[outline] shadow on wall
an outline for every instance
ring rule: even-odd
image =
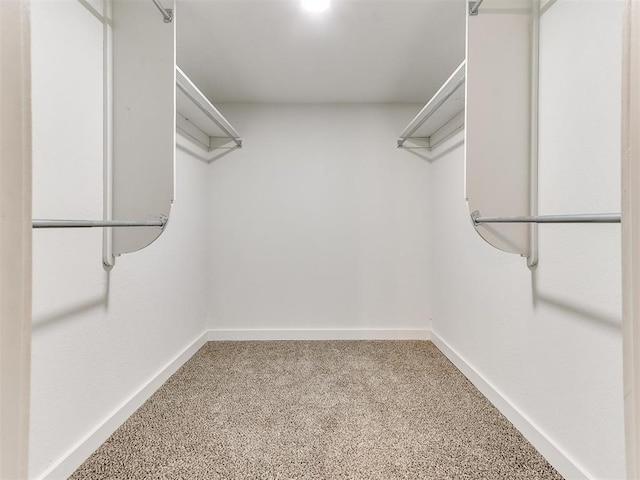
[[[600,326],[612,331],[621,332],[621,319],[617,316],[598,311],[592,307],[587,308],[583,305],[576,303],[569,302],[565,299],[539,291],[538,286],[537,272],[534,269],[531,273],[532,279],[532,301],[534,309],[541,303],[571,315],[578,316]]]
[[[514,251],[520,251],[520,246],[518,245],[500,231],[488,224],[482,224],[476,227],[490,233],[494,238],[500,241],[501,247],[507,247]],[[491,248],[497,248],[491,243],[489,243],[483,235],[480,235],[481,239],[487,243],[493,247]],[[470,221],[473,225],[474,222],[470,217]],[[503,248],[499,249],[504,251]]]
[[[89,13],[93,15],[96,19],[102,23],[105,21],[105,20],[102,14],[95,8],[90,4],[88,0],[78,0],[78,1],[82,6],[86,8]]]
[[[108,309],[110,286],[110,276],[108,272],[105,272],[104,289],[102,295],[88,299],[80,303],[74,304],[62,309],[45,314],[33,319],[32,324],[32,330],[37,331],[42,330],[54,325],[63,320],[70,320],[75,317],[96,309],[101,309],[106,312]]]
[[[230,142],[229,139],[219,139],[225,142],[218,146],[214,141],[218,139],[212,139],[214,143],[209,151],[203,149],[192,144],[185,134],[182,141],[179,134],[176,141],[176,148],[188,153],[199,160],[209,164],[223,157],[240,148],[236,145],[232,146],[224,146]]]
[[[460,136],[452,143],[447,145],[446,148],[438,149],[436,153],[433,155],[427,146],[410,146],[412,147],[405,146],[399,147],[403,150],[431,163],[445,156],[457,148],[464,143],[464,136]],[[417,143],[419,139],[411,139],[411,143]]]

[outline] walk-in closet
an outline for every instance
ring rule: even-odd
[[[3,432],[0,478],[15,479],[630,479],[640,477],[640,298],[640,209],[633,208],[640,200],[640,3],[634,0],[11,0],[0,3],[0,204],[1,415]]]

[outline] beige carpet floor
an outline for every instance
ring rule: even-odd
[[[282,341],[274,342],[209,342],[139,409],[72,475],[72,479],[417,479],[558,479],[562,478],[524,438],[446,358],[432,343],[417,341]]]

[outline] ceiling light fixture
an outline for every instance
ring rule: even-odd
[[[302,5],[307,11],[314,12],[321,12],[327,10],[330,5],[330,0],[301,0]]]

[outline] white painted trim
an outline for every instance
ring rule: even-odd
[[[640,83],[640,0],[627,0],[625,4],[624,19],[624,39],[622,57],[622,116],[621,120],[622,220],[623,352],[623,372],[627,479],[640,479],[640,295],[637,291],[640,287],[640,211],[638,207],[640,200],[640,98],[638,91]]]
[[[182,352],[156,373],[140,389],[124,402],[90,433],[72,448],[54,465],[38,478],[50,480],[67,478],[118,428],[185,363],[208,341],[237,340],[376,340],[431,340],[431,330],[389,330],[385,329],[321,330],[273,330],[210,330],[203,333]]]
[[[286,340],[431,340],[431,329],[425,329],[301,329],[211,329],[208,337],[209,341],[241,341]]]
[[[113,155],[113,40],[113,27],[110,21],[112,17],[112,1],[103,1],[103,13],[98,17],[103,24],[103,220],[109,221],[114,220],[113,215],[113,166],[114,162]],[[113,251],[113,228],[103,228],[103,264],[107,272],[115,266],[115,257]],[[91,9],[91,5],[83,4],[86,8]]]
[[[529,215],[538,217],[539,211],[539,82],[540,78],[539,74],[540,16],[540,0],[532,0],[531,15],[531,64],[530,113],[531,117],[530,126],[529,191],[530,200]],[[527,257],[527,265],[529,269],[536,269],[539,259],[538,223],[530,223],[529,228],[529,251]]]
[[[0,111],[0,397],[0,478],[26,478],[28,466],[29,405],[30,397],[31,303],[32,286],[31,265],[32,258],[31,197],[32,184],[31,179],[32,158],[31,145],[30,26],[29,5],[27,0],[0,2]]]
[[[566,479],[595,479],[550,438],[499,390],[479,373],[445,341],[429,329],[274,329],[257,330],[253,329],[213,329],[204,332],[181,353],[160,370],[144,385],[110,415],[88,435],[68,452],[59,462],[38,478],[50,480],[55,479],[65,479],[70,475],[165,382],[208,341],[253,341],[276,340],[428,340],[433,342],[440,350],[478,389],[499,410]]]
[[[432,331],[432,341],[438,348],[469,380],[523,435],[549,462],[565,479],[591,479],[596,477],[591,475],[574,459],[551,439],[543,430],[515,405],[510,401],[508,397],[497,388],[480,373],[461,355],[436,333]]]
[[[126,400],[89,434],[82,440],[68,451],[63,458],[38,478],[50,480],[55,479],[66,479],[144,403],[154,393],[186,362],[206,343],[209,332],[205,331],[200,335],[183,351],[151,377],[139,390]]]

